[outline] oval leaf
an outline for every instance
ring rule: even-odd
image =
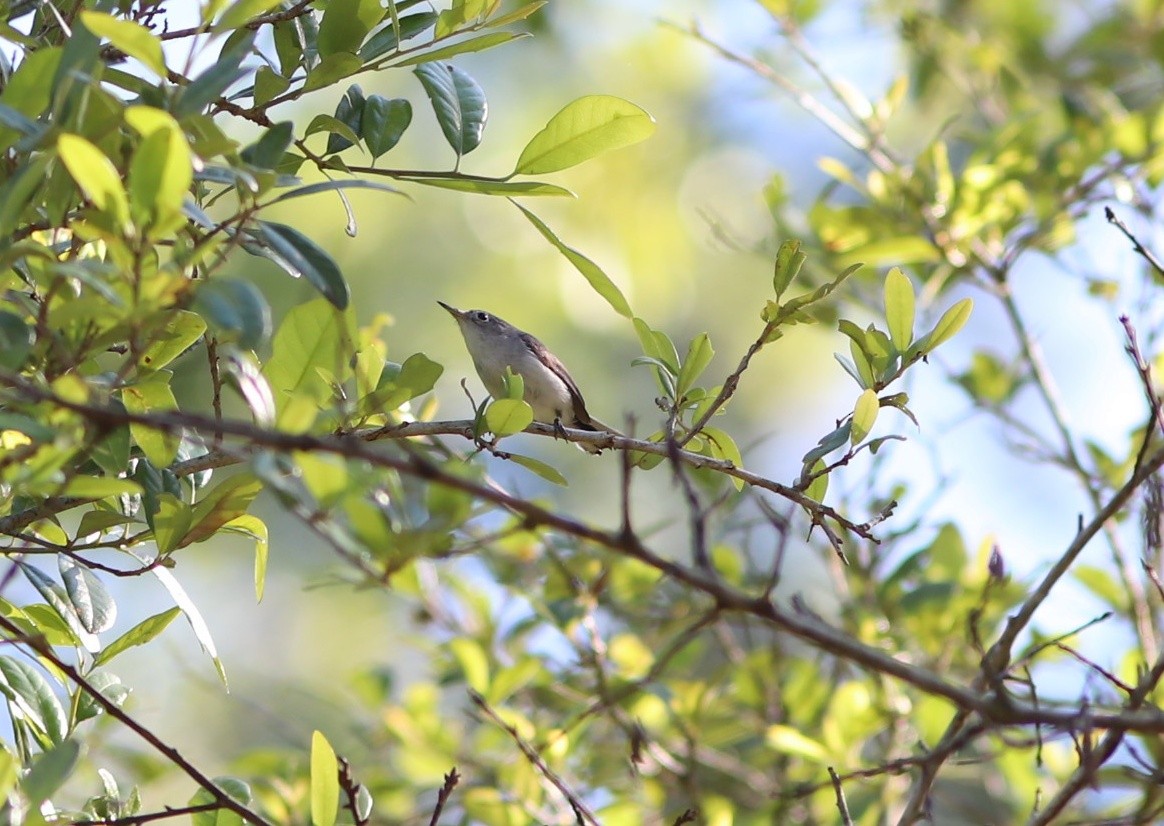
[[[973,307],[973,299],[967,298],[956,303],[945,312],[929,335],[923,353],[931,352],[941,344],[953,337],[965,324],[969,318]]]
[[[488,429],[497,436],[505,436],[521,432],[532,423],[533,419],[532,407],[524,401],[516,399],[499,399],[492,402],[486,412],[485,418]]]
[[[324,250],[296,229],[287,225],[263,221],[258,221],[258,236],[270,252],[274,253],[274,259],[290,274],[304,276],[332,305],[341,310],[347,307],[350,297],[349,288],[338,266]]]
[[[892,342],[898,352],[905,352],[912,342],[915,311],[915,298],[913,286],[908,277],[897,267],[893,267],[888,274],[884,286],[884,299],[887,324]]]
[[[378,95],[371,95],[365,102],[362,123],[362,134],[367,147],[374,160],[391,149],[397,144],[412,120],[412,105],[407,99],[388,99]]]
[[[312,735],[310,780],[311,794],[311,817],[313,826],[334,826],[337,816],[340,790],[339,785],[338,762],[335,752],[323,734],[315,730]]]
[[[487,118],[488,111],[484,91],[468,74],[450,64],[438,63],[427,63],[417,67],[414,71],[430,100],[444,136],[459,158],[475,149],[480,143]]]
[[[651,135],[655,127],[655,121],[646,111],[624,99],[605,95],[593,95],[580,98],[568,104],[552,118],[542,130],[533,137],[523,150],[515,168],[515,174],[543,174],[569,168],[605,152],[639,142]]]
[[[852,419],[850,437],[851,443],[855,445],[864,440],[871,430],[876,420],[879,410],[879,402],[876,392],[871,389],[866,389],[859,397],[855,406]]]

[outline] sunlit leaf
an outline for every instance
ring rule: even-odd
[[[515,168],[516,174],[543,174],[569,168],[605,152],[642,141],[653,133],[655,126],[654,119],[638,106],[620,98],[604,95],[594,95],[576,99],[553,116],[544,128],[531,139],[521,153]]]

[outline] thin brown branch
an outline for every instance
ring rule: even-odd
[[[449,772],[445,774],[442,786],[438,793],[438,797],[431,817],[429,822],[429,826],[437,826],[440,816],[450,797],[453,791],[461,779],[461,775],[457,771],[456,767],[452,767]]]
[[[11,640],[21,642],[33,651],[39,657],[50,663],[70,681],[81,689],[107,714],[141,738],[214,798],[212,806],[219,809],[228,809],[244,820],[257,826],[275,826],[270,822],[247,806],[233,798],[208,776],[187,760],[175,749],[164,742],[155,734],[124,711],[114,702],[108,698],[73,666],[61,659],[43,637],[31,637],[25,634],[17,624],[5,616],[0,615],[0,627]]]
[[[841,822],[846,826],[853,826],[853,821],[847,803],[842,786],[842,782],[834,767],[830,765],[827,769],[834,792],[836,804],[841,818]]]
[[[561,777],[548,766],[534,747],[526,741],[515,728],[504,721],[485,699],[482,695],[470,689],[469,695],[475,706],[491,721],[508,734],[528,761],[567,801],[580,822],[588,823],[592,826],[600,826],[599,821],[580,798],[565,782]]]

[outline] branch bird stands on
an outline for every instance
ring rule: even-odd
[[[523,399],[532,408],[534,420],[552,425],[560,432],[563,426],[593,432],[607,432],[621,436],[618,431],[596,420],[588,413],[580,390],[563,363],[534,336],[483,310],[459,310],[443,302],[437,301],[457,322],[476,370],[486,389],[494,399],[506,398],[506,370],[521,377],[524,385]],[[593,454],[601,453],[599,447],[586,443],[577,443],[579,448]]]

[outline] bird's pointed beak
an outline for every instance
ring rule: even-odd
[[[463,313],[463,312],[444,302],[438,300],[438,304],[451,314],[454,318],[459,320]]]

